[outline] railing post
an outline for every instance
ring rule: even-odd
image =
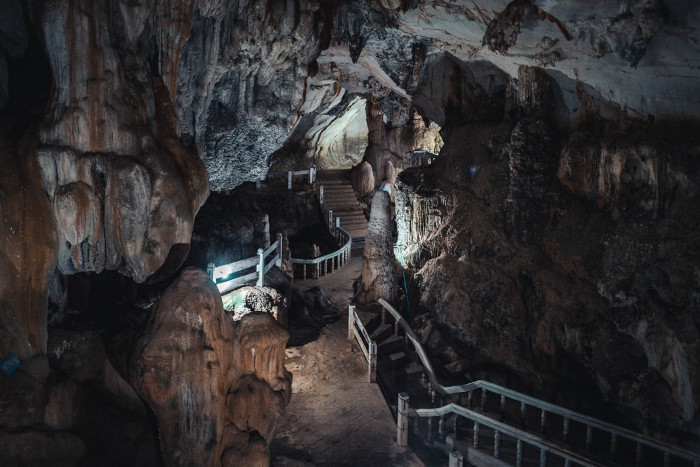
[[[288,171],[288,189],[291,190],[292,188],[292,171]]]
[[[611,440],[610,455],[612,460],[614,460],[615,454],[616,456],[617,444],[617,437],[616,433],[611,435]]]
[[[586,430],[586,450],[589,450],[591,446],[592,438],[592,429],[591,425],[587,425]]]
[[[545,431],[546,417],[546,412],[543,408],[541,411],[540,422],[540,431],[543,435]]]
[[[449,460],[448,467],[463,467],[463,456],[459,451],[451,450],[449,453]]]
[[[480,427],[478,422],[474,421],[473,438],[473,447],[476,449],[480,448],[479,447],[479,431]]]
[[[408,422],[409,400],[409,395],[404,392],[398,394],[397,435],[397,444],[402,447],[406,447],[408,443]]]
[[[258,180],[256,182],[256,189],[259,190],[260,190],[261,186],[261,182],[262,181]]]
[[[314,164],[309,170],[309,184],[313,184],[314,183],[316,167]]]
[[[264,259],[264,250],[260,247],[257,251],[259,257],[258,272],[258,279],[256,283],[257,287],[262,287],[264,284],[264,266],[265,268]]]
[[[213,263],[208,263],[207,268],[207,274],[210,279],[210,280],[214,281],[214,276],[215,264]]]
[[[335,220],[335,227],[336,229],[340,227],[340,217],[336,217]]]
[[[377,359],[377,345],[375,341],[370,341],[369,344],[369,350],[368,348],[369,353],[368,372],[368,382],[372,383],[376,383]]]
[[[566,441],[567,441],[569,430],[569,418],[567,417],[565,417],[563,423],[563,440]],[[615,437],[614,433],[613,435],[613,439]]]
[[[330,210],[328,212],[328,223],[329,229],[332,233],[333,231],[333,212],[334,211]]]
[[[277,241],[278,245],[277,250],[278,260],[277,258],[276,265],[277,267],[281,267],[282,263],[283,253],[283,243],[282,234],[278,232],[277,237]]]
[[[547,455],[546,451],[543,449],[541,449],[540,452],[540,461],[539,463],[540,467],[546,467]]]
[[[494,456],[497,460],[500,456],[500,432],[495,430],[494,435]]]
[[[324,202],[324,186],[320,186],[319,193],[319,201],[322,206]]]
[[[348,308],[348,330],[347,337],[350,341],[353,337],[354,315],[355,310],[355,306],[353,305],[349,305]]]
[[[522,441],[519,439],[517,439],[516,444],[516,467],[521,467],[522,465],[522,450],[523,452],[522,445]]]

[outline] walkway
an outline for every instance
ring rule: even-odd
[[[287,348],[286,368],[293,373],[292,398],[285,415],[280,422],[271,448],[272,466],[388,466],[392,465],[411,466],[424,465],[410,452],[402,453],[395,442],[396,425],[377,385],[368,383],[366,362],[356,344],[347,340],[347,308],[352,296],[352,282],[361,272],[361,252],[353,251],[353,257],[342,270],[317,280],[298,281],[295,286],[305,290],[317,285],[328,295],[341,318],[324,328],[318,339],[303,346]]]

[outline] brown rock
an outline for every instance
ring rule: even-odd
[[[288,402],[291,392],[291,376],[284,368],[284,348],[289,334],[266,313],[246,314],[238,325],[224,311],[219,293],[203,271],[189,267],[164,293],[155,308],[152,318],[134,344],[130,365],[130,378],[135,388],[156,413],[161,431],[161,450],[166,465],[240,465],[245,461],[259,466],[268,462],[267,446],[276,419]]]

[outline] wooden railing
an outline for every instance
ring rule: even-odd
[[[308,176],[308,183],[311,184],[315,183],[317,171],[317,169],[315,165],[310,168],[311,169],[296,171],[267,171],[267,177],[282,176],[287,176],[287,188],[291,190],[292,188],[293,176],[301,176],[305,175]],[[260,181],[256,182],[256,186],[259,190],[260,186]]]
[[[355,338],[368,364],[368,383],[376,382],[377,358],[377,346],[376,342],[372,340],[358,316],[354,305],[349,305],[348,310],[348,340]]]
[[[221,294],[228,292],[251,282],[255,281],[257,286],[262,287],[264,284],[264,275],[274,266],[281,266],[282,258],[282,250],[283,246],[282,235],[278,233],[277,241],[264,250],[258,248],[256,256],[237,261],[219,266],[209,263],[207,271],[211,279],[215,282],[218,289]],[[226,280],[229,276],[245,273],[245,274]],[[251,273],[245,271],[255,268]]]
[[[340,227],[340,218],[336,218],[336,227],[332,232],[338,244],[342,245],[339,249],[335,251],[317,258],[308,259],[292,258],[291,260],[292,264],[300,265],[302,272],[302,279],[307,279],[307,267],[313,278],[318,278],[324,275],[329,274],[343,267],[350,258],[351,254],[352,238],[349,233]]]
[[[679,460],[685,461],[696,467],[700,467],[700,455],[641,434],[573,411],[484,380],[478,380],[462,385],[444,386],[438,381],[433,368],[423,347],[408,323],[393,306],[384,299],[380,299],[379,303],[382,307],[382,324],[386,323],[387,311],[394,321],[394,332],[397,336],[400,328],[404,331],[407,343],[411,343],[420,360],[428,380],[431,399],[435,402],[437,394],[442,397],[450,395],[467,394],[467,408],[454,404],[449,404],[449,411],[456,413],[454,407],[459,407],[460,414],[470,413],[470,419],[476,422],[470,410],[474,393],[481,390],[481,404],[482,410],[489,392],[499,396],[501,414],[505,411],[507,400],[514,401],[520,404],[520,416],[523,421],[529,407],[539,411],[540,429],[542,432],[549,416],[554,415],[562,418],[562,441],[567,442],[571,423],[578,423],[585,427],[585,450],[590,449],[595,430],[606,434],[609,438],[610,457],[615,458],[619,441],[623,439],[635,444],[635,465],[640,465],[644,451],[656,451],[663,459],[663,467],[669,467]],[[410,412],[416,416],[438,416],[429,411]],[[522,438],[521,442],[528,442],[528,438]]]

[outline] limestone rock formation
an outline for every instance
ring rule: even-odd
[[[188,267],[162,296],[143,332],[135,341],[129,366],[131,381],[137,391],[149,404],[158,418],[162,454],[166,465],[264,465],[269,463],[267,445],[273,433],[275,421],[288,402],[291,394],[291,374],[284,369],[284,350],[289,334],[268,313],[249,313],[236,324],[231,316],[224,312],[220,295],[203,271]]]
[[[354,299],[360,303],[371,304],[382,298],[389,300],[394,299],[397,294],[397,284],[396,269],[393,251],[392,222],[391,216],[390,199],[388,193],[380,190],[375,193],[372,199],[371,211],[363,255],[363,267],[359,286]]]
[[[428,169],[404,171],[397,184],[398,243],[408,245],[404,252],[408,267],[415,272],[425,316],[438,326],[426,327],[426,340],[439,327],[442,333],[436,353],[468,361],[460,379],[493,378],[537,392],[555,401],[571,404],[586,389],[580,408],[607,418],[615,417],[601,408],[606,400],[638,426],[661,430],[663,426],[679,427],[696,417],[700,391],[697,378],[698,330],[694,323],[692,292],[699,284],[693,272],[698,260],[697,215],[680,207],[695,205],[699,193],[695,182],[697,142],[628,128],[624,134],[615,129],[616,123],[596,120],[567,133],[557,123],[557,91],[553,80],[542,70],[522,68],[506,92],[503,120],[450,125],[440,159]]]
[[[287,299],[275,289],[268,287],[262,287],[244,286],[229,293],[222,297],[225,311],[231,315],[235,321],[239,321],[248,314],[258,312],[268,313],[285,328],[287,324],[287,316],[288,306]]]

